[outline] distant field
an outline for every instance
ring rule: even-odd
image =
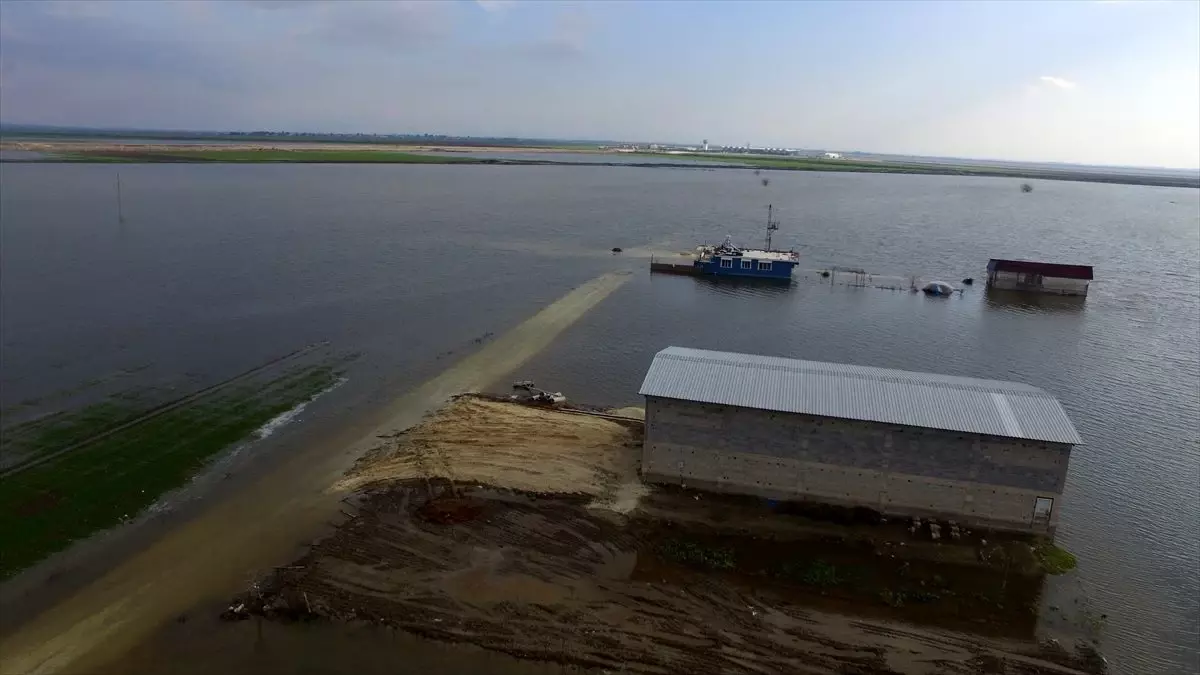
[[[1002,167],[971,164],[967,161],[960,164],[942,163],[916,163],[879,160],[831,159],[812,157],[764,156],[710,153],[665,154],[661,153],[637,153],[638,156],[649,158],[681,158],[737,164],[773,170],[890,173],[1002,177],[1167,186],[1172,187],[1200,187],[1200,179],[1188,176],[1141,175],[1116,171],[1079,171],[1068,168],[1052,169],[1037,167]]]
[[[149,150],[106,150],[63,153],[55,156],[61,161],[94,162],[251,162],[336,163],[422,163],[426,164],[481,163],[478,159],[439,155],[431,155],[390,151],[362,149],[333,150],[321,149],[300,149],[296,150],[270,149],[155,149]]]
[[[884,161],[844,159],[830,159],[810,157],[766,156],[755,156],[695,153],[697,154],[665,155],[671,157],[744,164],[758,167],[789,170],[802,170],[917,173],[1004,175],[1014,174],[1014,170],[994,167],[946,164],[937,165]],[[639,156],[663,158],[662,153],[638,153]],[[1023,176],[1030,172],[1015,171]]]
[[[218,145],[184,146],[147,144],[138,146],[105,142],[87,144],[63,142],[33,143],[16,143],[8,150],[40,152],[38,157],[0,158],[4,161],[131,163],[311,163],[565,165],[612,166],[677,169],[693,161],[698,167],[708,163],[722,163],[726,169],[739,169],[910,174],[999,177],[1199,188],[1200,176],[1139,174],[1112,170],[978,165],[969,163],[930,163],[884,160],[748,155],[709,153],[622,153],[620,161],[578,161],[541,147],[536,158],[504,158],[497,147],[479,148],[477,154],[462,156],[471,150],[465,146],[451,148],[412,146],[417,152],[383,149],[378,146],[341,144],[310,147],[300,144],[283,147],[255,147],[251,145]],[[604,152],[594,151],[594,156],[602,157]],[[628,161],[631,156],[645,161]]]

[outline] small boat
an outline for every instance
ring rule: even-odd
[[[651,270],[681,274],[783,280],[790,280],[794,269],[799,263],[799,253],[793,250],[785,251],[772,249],[772,234],[780,228],[778,222],[773,219],[773,206],[769,205],[764,249],[741,248],[733,244],[731,236],[727,236],[721,245],[704,245],[697,248],[690,265],[682,262],[651,261]]]

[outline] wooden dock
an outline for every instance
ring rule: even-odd
[[[650,271],[653,273],[662,273],[684,275],[698,276],[700,273],[699,269],[693,264],[694,259],[690,257],[681,257],[678,259],[665,259],[652,257],[650,263]]]

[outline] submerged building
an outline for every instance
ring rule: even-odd
[[[991,259],[987,265],[989,287],[1004,290],[1028,291],[1063,295],[1086,296],[1089,284],[1093,279],[1093,267],[1084,265],[1070,265],[1014,260]]]
[[[670,347],[656,354],[639,392],[646,397],[646,427],[642,461],[643,480],[783,500],[799,500],[873,509],[885,514],[943,518],[996,529],[1053,534],[1072,448],[1082,441],[1058,401],[1041,389],[1024,384],[773,357]]]

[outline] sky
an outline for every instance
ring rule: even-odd
[[[40,1],[0,0],[0,123],[167,129],[409,133],[722,144],[1134,166],[1200,168],[1200,2],[1110,1],[1012,2],[764,2],[443,0],[422,2],[327,0]]]

